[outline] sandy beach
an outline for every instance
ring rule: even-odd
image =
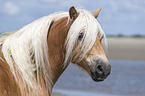
[[[143,85],[139,83],[144,81],[140,81],[141,79],[137,79],[136,76],[137,76],[143,80],[145,80],[145,79],[143,76],[143,74],[145,70],[144,62],[145,60],[145,38],[138,38],[128,37],[130,38],[124,37],[108,37],[108,45],[109,45],[107,57],[110,59],[108,60],[115,60],[110,62],[112,62],[112,72],[110,78],[104,82],[100,84],[101,83],[95,83],[91,80],[89,76],[87,75],[89,77],[85,77],[86,75],[85,73],[84,77],[88,80],[84,81],[81,81],[85,79],[83,79],[79,81],[75,80],[72,78],[66,75],[67,74],[77,74],[72,72],[75,72],[70,70],[74,70],[77,68],[71,69],[70,66],[65,74],[65,71],[64,74],[59,82],[55,85],[58,86],[59,90],[57,90],[57,86],[54,90],[52,96],[144,96],[141,94],[144,94],[142,90],[144,89]],[[72,82],[72,83],[79,82],[80,86],[79,84],[76,88],[80,89],[79,90],[79,91],[74,90],[73,88],[70,90],[66,89],[68,88],[74,86],[73,84],[71,85],[67,85],[67,87],[66,88],[64,87],[67,82],[66,80],[65,82],[65,77],[67,78],[71,78]],[[85,89],[86,85],[88,87],[90,86],[91,88],[90,89],[94,89],[92,87],[96,88],[96,92],[95,93],[91,91],[88,89]],[[97,93],[103,89],[104,91],[105,89],[108,90],[108,93],[103,93],[107,91],[105,91],[101,93]],[[122,89],[123,86],[127,84],[126,89]],[[78,78],[84,74],[84,72],[82,72]],[[106,89],[106,87],[110,87],[110,90]],[[93,85],[87,85],[87,84],[91,84],[89,83],[93,83]],[[124,78],[121,83],[120,80],[123,78],[122,77]],[[83,86],[85,87],[80,88],[78,87]],[[122,71],[118,71],[120,70],[121,67],[122,69]],[[78,71],[76,70],[77,73],[79,73],[79,69]],[[134,73],[132,73],[132,70],[134,70]],[[143,88],[139,90],[138,91],[139,88]],[[135,88],[136,89],[131,89],[131,88]],[[122,95],[122,94],[126,94],[127,95]],[[118,78],[118,74],[120,74],[119,76]],[[95,84],[97,85],[94,86],[94,83]],[[68,71],[70,72],[68,73],[67,73]],[[126,66],[125,68],[123,67]],[[133,78],[135,79],[130,79]]]
[[[145,38],[137,38],[133,37],[135,38],[131,37],[127,38],[128,37],[119,37],[121,38],[115,37],[108,37],[108,42],[109,48],[108,53],[108,57],[112,59],[120,59],[135,60],[145,60]]]

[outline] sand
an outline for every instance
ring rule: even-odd
[[[109,49],[108,52],[108,57],[111,59],[120,59],[135,60],[145,60],[145,38],[135,38],[119,37],[121,38],[116,37],[112,38],[114,37],[109,37],[108,40]]]
[[[66,95],[59,93],[61,92],[54,92],[53,91],[52,96],[64,96]]]

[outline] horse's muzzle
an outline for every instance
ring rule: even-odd
[[[90,71],[92,79],[97,82],[102,81],[105,79],[106,79],[106,77],[110,74],[111,70],[111,65],[109,63],[99,62],[101,63],[96,62],[98,63],[92,66],[90,66]]]

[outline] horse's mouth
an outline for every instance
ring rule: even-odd
[[[92,72],[90,69],[91,74],[91,78],[96,82],[104,81],[108,75],[106,76],[103,74],[101,75],[96,72]]]
[[[95,82],[99,82],[104,81],[105,78],[101,77],[98,77],[92,76],[92,78]]]

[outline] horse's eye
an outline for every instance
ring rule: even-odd
[[[84,35],[83,31],[82,33],[79,33],[79,35],[78,40],[82,40],[82,39]]]

